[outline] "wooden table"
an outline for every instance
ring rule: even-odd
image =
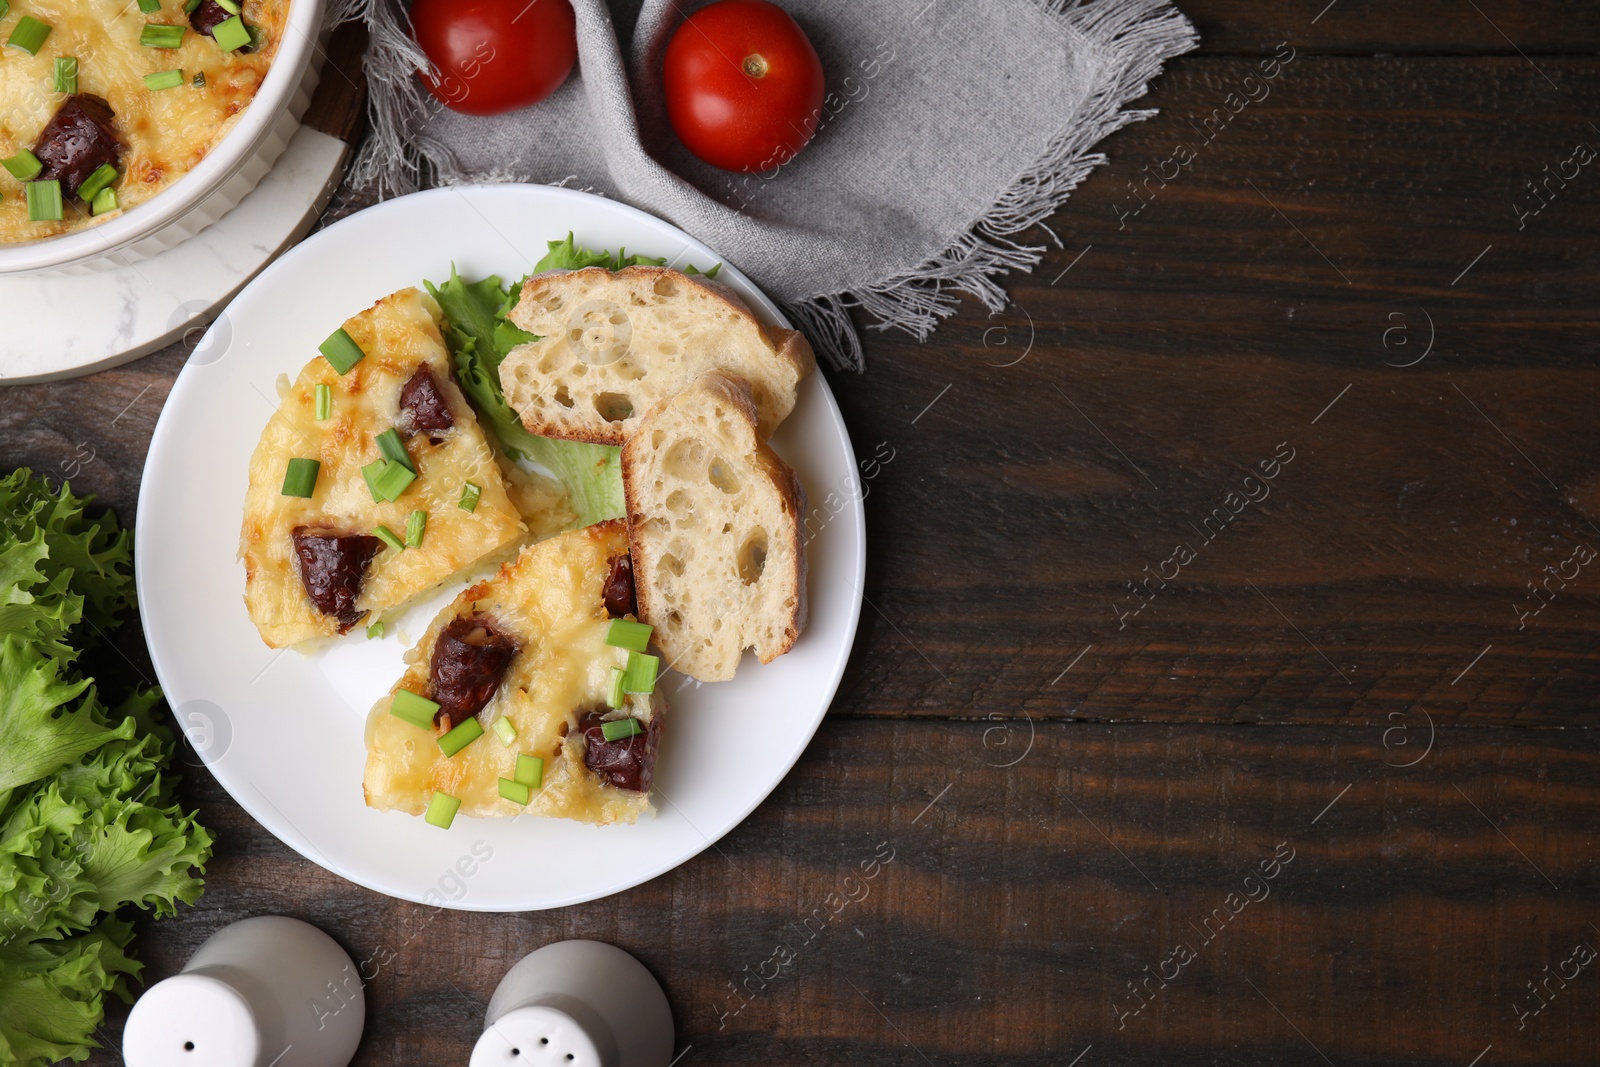
[[[1010,285],[1013,304],[995,316],[971,302],[927,344],[872,333],[865,376],[832,376],[859,452],[893,455],[869,484],[868,602],[845,683],[816,741],[766,805],[704,855],[638,889],[583,906],[517,916],[435,912],[360,890],[289,852],[197,770],[184,787],[219,839],[200,906],[142,930],[151,979],[172,973],[208,933],[241,916],[278,911],[318,922],[360,959],[392,954],[370,985],[362,1065],[464,1063],[499,976],[525,952],[558,938],[597,937],[637,953],[670,991],[684,1064],[1422,1064],[1583,1063],[1600,1058],[1600,977],[1574,962],[1600,946],[1596,859],[1600,770],[1591,718],[1600,708],[1600,562],[1600,437],[1594,306],[1600,298],[1600,169],[1587,165],[1535,201],[1528,185],[1560,170],[1581,141],[1600,147],[1600,10],[1583,2],[1187,0],[1205,47],[1170,66],[1146,102],[1162,112],[1107,141],[1110,157],[1050,223],[1064,245]],[[186,350],[181,346],[89,380],[10,390],[0,413],[0,459],[60,474],[132,518],[147,438]],[[876,878],[845,880],[876,854]],[[771,978],[779,945],[794,957]]]

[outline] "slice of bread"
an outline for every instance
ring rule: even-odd
[[[723,370],[749,381],[757,416],[759,439],[765,441],[794,407],[798,383],[815,369],[809,343],[796,331],[764,326],[728,287],[661,267],[635,266],[613,272],[601,267],[547,273],[528,279],[509,318],[514,325],[541,338],[513,349],[499,367],[505,397],[530,432],[544,436],[611,445],[623,445],[649,410],[678,394],[707,370]]]
[[[806,498],[798,478],[761,439],[749,383],[713,370],[647,416],[622,450],[622,465],[639,618],[651,624],[668,665],[704,683],[732,679],[745,648],[753,647],[763,664],[791,649],[807,619],[806,564],[801,527]]]

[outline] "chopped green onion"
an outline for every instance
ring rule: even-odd
[[[374,535],[391,548],[398,551],[403,551],[405,547],[403,540],[386,526],[380,524],[374,531]]]
[[[262,48],[266,40],[265,31],[259,26],[251,23],[247,28],[249,35],[251,48],[258,51]]]
[[[513,723],[503,715],[495,721],[493,728],[497,737],[508,747],[514,744],[518,735],[517,731]]]
[[[364,352],[342,327],[332,334],[319,346],[319,350],[339,374],[344,375],[366,356]]]
[[[375,494],[384,500],[392,502],[398,499],[417,476],[405,467],[397,463],[385,460],[385,467],[376,477],[372,483],[372,488]]]
[[[9,173],[19,181],[28,181],[35,177],[43,168],[42,162],[28,148],[21,148],[16,154],[0,161]]]
[[[461,803],[459,799],[436,790],[431,796],[424,820],[431,825],[444,829],[449,829]]]
[[[212,35],[215,42],[225,52],[231,52],[251,42],[250,30],[244,24],[240,16],[235,15],[213,28]]]
[[[239,5],[232,0],[215,0],[216,3],[231,15],[237,15],[241,14],[241,9]]]
[[[500,797],[521,806],[529,805],[531,798],[531,790],[528,785],[501,777],[498,781],[498,789]]]
[[[366,628],[366,635],[369,640],[383,638],[386,629],[385,624],[381,619]]]
[[[160,0],[137,0],[140,11],[147,14],[157,13],[161,7]]]
[[[624,619],[613,619],[610,623],[604,640],[606,645],[627,649],[638,652],[644,652],[647,648],[653,629],[651,625]]]
[[[308,498],[313,497],[320,468],[320,460],[296,457],[289,459],[280,495],[293,497]]]
[[[180,47],[185,31],[185,27],[173,25],[150,23],[142,27],[139,42],[142,47],[173,49]]]
[[[630,650],[628,655],[627,666],[624,672],[624,690],[630,693],[650,693],[654,690],[659,663],[658,657]]]
[[[331,387],[326,384],[317,384],[314,389],[314,404],[315,420],[320,421],[325,420],[331,416],[332,410],[332,394]]]
[[[116,210],[119,206],[115,189],[108,188],[100,191],[95,197],[91,205],[92,215],[97,216]]]
[[[21,17],[7,40],[7,44],[18,48],[32,55],[36,55],[51,31],[51,25],[26,15]]]
[[[404,721],[424,729],[432,729],[434,722],[434,718],[439,709],[439,704],[407,689],[398,689],[391,700],[390,714]]]
[[[9,0],[0,0],[0,18],[4,18],[9,11]]]
[[[364,466],[361,470],[374,502],[382,502],[384,498],[379,493],[376,482],[378,477],[388,466],[388,461],[380,459]]]
[[[185,0],[184,7],[185,13],[192,14],[201,4],[203,0]]]
[[[148,90],[159,91],[176,87],[182,83],[183,76],[180,68],[145,75],[143,80]]]
[[[397,430],[392,427],[375,437],[381,453],[388,459],[404,466],[415,474],[416,469]]]
[[[469,512],[474,512],[481,498],[481,488],[474,483],[468,482],[464,485],[459,507]]]
[[[119,176],[115,167],[108,163],[99,166],[83,181],[78,190],[78,196],[87,202],[92,202],[94,196],[104,189],[109,187]]]
[[[63,210],[60,180],[52,179],[41,181],[31,181],[24,184],[25,195],[28,211],[29,221],[60,221],[63,217]]]
[[[518,754],[516,764],[515,781],[527,786],[531,789],[541,787],[544,767],[544,758]]]
[[[611,742],[622,740],[646,733],[645,729],[636,718],[627,718],[619,720],[609,721],[602,724],[602,733],[605,740]]]
[[[626,699],[624,691],[624,671],[617,667],[610,667],[609,672],[609,681],[607,701],[608,706],[614,709],[619,709],[623,707]]]
[[[53,70],[53,87],[55,92],[73,94],[78,91],[78,60],[74,57],[63,56],[55,58]]]
[[[437,739],[438,746],[446,757],[452,757],[469,744],[483,735],[484,731],[482,726],[474,716],[465,720]]]
[[[406,536],[406,543],[409,548],[420,548],[422,544],[427,522],[427,512],[422,510],[415,510],[408,516]]]
[[[192,87],[197,88],[203,88],[206,84],[205,72],[201,71],[196,73],[191,82]]]
[[[380,459],[362,467],[362,474],[372,495],[374,502],[395,501],[415,479],[415,475],[405,467],[388,460]]]

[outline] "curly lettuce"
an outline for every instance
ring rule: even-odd
[[[666,263],[665,257],[650,257],[639,254],[630,255],[620,246],[615,256],[607,250],[591,250],[578,245],[573,234],[570,230],[565,239],[547,242],[547,254],[535,265],[532,275],[554,270],[575,270],[593,266],[600,266],[615,271],[629,266],[644,265],[661,266]],[[722,266],[718,263],[704,273],[691,264],[683,268],[683,273],[714,279]]]
[[[174,798],[173,737],[154,717],[161,695],[156,687],[132,685],[109,704],[91,674],[120,618],[133,606],[131,537],[109,512],[95,519],[84,513],[88,501],[20,470],[0,480],[0,984],[0,1067],[87,1059],[108,992],[128,1001],[141,966],[128,951],[134,927],[118,913],[129,904],[165,917],[198,898],[213,838]]]

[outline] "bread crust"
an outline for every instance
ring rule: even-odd
[[[778,327],[765,327],[766,331],[777,347],[779,356],[796,367],[801,381],[815,370],[815,357],[814,352],[808,341],[800,331]]]
[[[785,466],[789,483],[785,495],[789,507],[798,519],[792,527],[786,527],[792,549],[794,562],[793,570],[795,587],[798,591],[796,607],[785,631],[785,640],[777,647],[765,655],[758,650],[758,658],[764,664],[791,650],[809,620],[809,599],[807,590],[808,572],[807,556],[802,532],[801,519],[806,512],[808,503],[804,488],[796,472]]]

